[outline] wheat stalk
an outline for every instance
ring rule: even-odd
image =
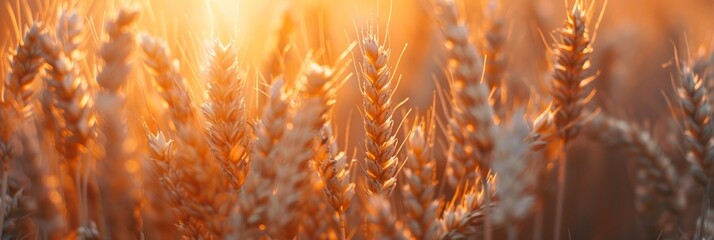
[[[20,141],[16,136],[15,129],[12,127],[20,124],[20,117],[17,112],[17,104],[14,99],[9,98],[0,101],[0,120],[9,125],[0,130],[0,164],[2,164],[2,169],[0,169],[0,173],[2,174],[2,183],[0,195],[2,198],[0,204],[0,227],[4,227],[5,221],[6,208],[8,205],[5,196],[8,190],[8,178],[11,162],[15,157],[20,155],[22,150]],[[4,230],[0,234],[0,238],[3,236]]]
[[[125,95],[121,89],[125,86],[130,75],[134,58],[134,52],[137,46],[134,26],[140,14],[137,9],[122,9],[115,18],[107,23],[105,28],[108,38],[100,50],[100,56],[104,61],[104,65],[101,71],[97,76],[97,82],[101,89],[96,96],[96,106],[100,130],[104,138],[103,146],[105,155],[102,163],[107,171],[103,171],[103,187],[114,190],[106,192],[105,208],[109,217],[108,222],[113,228],[112,235],[117,238],[129,238],[133,232],[138,235],[141,231],[138,225],[141,219],[134,219],[133,210],[138,206],[137,193],[134,189],[137,183],[131,180],[135,174],[126,170],[125,165],[128,161],[136,161],[130,159],[125,149],[126,134]]]
[[[435,200],[438,182],[436,178],[437,170],[437,162],[432,153],[434,146],[434,131],[435,127],[432,121],[428,121],[423,119],[417,119],[411,131],[411,135],[407,139],[407,149],[408,155],[406,164],[404,170],[404,181],[402,186],[402,190],[406,212],[405,224],[409,229],[412,235],[417,238],[424,239],[434,239],[438,237],[440,233],[440,227],[437,220],[439,213],[439,201]]]
[[[219,162],[227,179],[234,190],[240,190],[249,169],[249,162],[250,144],[252,140],[252,133],[247,123],[244,99],[242,92],[244,82],[242,78],[238,76],[237,53],[231,45],[225,45],[217,44],[211,53],[212,62],[209,68],[209,74],[210,83],[207,95],[209,99],[203,109],[207,119],[207,126],[206,130],[211,149]]]
[[[363,98],[363,114],[365,134],[364,140],[366,153],[365,163],[366,177],[367,181],[366,186],[367,193],[371,195],[386,192],[391,192],[396,184],[396,177],[399,160],[397,156],[397,140],[392,130],[393,126],[393,107],[391,101],[392,93],[394,89],[388,64],[389,58],[389,50],[380,45],[375,35],[370,34],[362,39],[363,61],[361,65],[362,76],[361,91]]]

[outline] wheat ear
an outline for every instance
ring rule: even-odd
[[[286,131],[286,126],[290,125],[292,119],[289,112],[292,107],[292,101],[283,90],[284,79],[278,77],[270,87],[268,93],[268,100],[260,120],[256,123],[255,132],[257,139],[252,148],[251,165],[251,170],[243,187],[242,192],[251,194],[240,194],[238,198],[238,206],[235,215],[235,236],[243,238],[255,238],[260,236],[268,223],[268,212],[270,208],[270,200],[273,196],[273,192],[276,174],[277,155],[279,150],[276,146],[283,137]]]
[[[73,10],[62,11],[58,22],[56,42],[47,35],[41,39],[44,57],[50,67],[47,71],[45,82],[51,94],[51,109],[59,110],[60,122],[63,129],[55,128],[56,146],[64,161],[61,163],[65,174],[65,195],[68,199],[66,202],[70,218],[70,226],[74,229],[81,227],[91,228],[88,214],[92,214],[92,219],[97,220],[101,218],[100,212],[97,208],[99,203],[96,199],[84,199],[85,193],[79,194],[84,185],[88,188],[86,195],[94,198],[98,196],[99,190],[96,182],[81,178],[86,174],[79,171],[91,171],[91,169],[80,169],[94,137],[95,118],[93,114],[93,100],[90,96],[87,81],[81,74],[79,63],[83,60],[80,50],[84,37],[84,25],[81,17]],[[85,207],[91,207],[91,211]]]
[[[494,156],[497,160],[493,166],[494,170],[497,174],[498,199],[498,204],[493,210],[494,224],[507,225],[508,239],[518,239],[517,234],[517,223],[525,217],[532,208],[535,202],[534,190],[536,185],[539,169],[536,164],[528,156],[530,149],[529,145],[524,141],[530,132],[522,111],[518,110],[511,118],[508,123],[500,126]]]
[[[453,77],[451,85],[451,100],[452,104],[451,115],[448,122],[449,152],[448,182],[452,187],[456,187],[460,181],[474,181],[476,167],[480,169],[482,173],[487,173],[491,167],[491,151],[493,150],[495,130],[493,120],[493,111],[489,103],[489,89],[482,81],[481,74],[483,67],[483,61],[479,53],[469,38],[469,29],[459,17],[457,7],[453,1],[445,0],[438,0],[436,9],[442,31],[445,37],[448,57],[449,57],[448,67]]]
[[[46,83],[54,98],[54,107],[59,109],[64,120],[64,126],[68,131],[60,135],[61,139],[58,145],[59,150],[64,157],[66,162],[73,168],[77,165],[81,154],[86,151],[93,125],[91,110],[91,101],[88,101],[88,83],[82,78],[78,64],[80,56],[78,49],[82,39],[83,26],[81,18],[75,11],[65,11],[60,18],[59,25],[57,32],[60,42],[55,42],[47,34],[42,39],[43,54],[49,66]]]
[[[447,181],[453,187],[458,186],[458,182],[474,182],[477,168],[481,176],[488,176],[492,166],[492,153],[494,146],[495,123],[493,119],[494,115],[492,107],[489,102],[489,91],[481,76],[483,64],[480,54],[470,41],[468,28],[459,17],[457,7],[453,1],[443,0],[438,0],[436,9],[446,41],[445,45],[449,56],[449,69],[453,77],[451,84],[451,97],[452,107],[448,125],[448,135],[450,140],[448,156]],[[485,208],[485,239],[492,240],[491,219],[488,215],[489,210]],[[491,195],[490,185],[483,182],[483,188],[486,195]],[[491,198],[486,198],[487,206]]]
[[[552,79],[551,83],[552,99],[549,111],[553,115],[552,122],[556,127],[557,132],[537,132],[546,138],[554,138],[553,135],[563,142],[563,152],[568,141],[576,136],[581,124],[583,109],[595,92],[586,90],[587,85],[595,78],[588,72],[591,66],[590,57],[593,50],[588,28],[589,16],[582,0],[577,0],[570,11],[568,11],[564,27],[558,31],[560,35],[558,43],[554,46]],[[558,168],[558,188],[555,227],[555,239],[559,240],[562,218],[562,214],[565,196],[567,160],[565,153],[560,153],[561,160]]]
[[[368,214],[367,218],[368,218],[370,229],[378,239],[389,239],[400,240],[413,239],[408,230],[401,221],[398,220],[393,211],[388,196],[384,193],[377,195],[373,195],[369,200],[369,205],[367,206]]]
[[[492,204],[486,204],[486,197],[493,198],[493,195],[487,195],[484,188],[482,186],[486,184],[493,185],[492,180],[482,180],[477,177],[477,181],[486,181],[485,184],[478,182],[474,184],[465,184],[466,187],[463,190],[462,196],[455,196],[454,200],[458,199],[458,201],[453,201],[445,207],[440,221],[442,234],[440,239],[472,239],[482,234],[482,231],[489,231],[485,227],[486,218],[489,216],[485,213],[487,209],[492,208]]]
[[[45,63],[42,57],[42,49],[41,40],[45,34],[43,27],[38,23],[32,25],[26,33],[21,43],[17,47],[11,58],[10,67],[10,71],[5,82],[5,90],[4,98],[14,98],[22,109],[24,113],[32,113],[32,102],[35,94],[33,90],[33,85],[37,76]]]
[[[224,188],[225,182],[220,173],[220,169],[214,160],[202,131],[195,130],[200,128],[197,123],[198,115],[186,89],[184,80],[179,71],[178,65],[172,57],[168,48],[165,44],[145,35],[141,41],[141,45],[146,57],[145,62],[154,75],[156,82],[162,89],[162,96],[168,105],[171,118],[174,124],[176,133],[178,137],[176,159],[178,177],[181,181],[182,206],[180,210],[200,221],[215,237],[225,237],[230,231],[229,223],[231,208],[235,199],[233,194]]]
[[[584,107],[588,103],[594,92],[586,89],[587,85],[595,79],[589,72],[591,65],[590,59],[593,51],[588,28],[590,23],[588,13],[582,0],[578,0],[568,12],[564,27],[558,30],[559,36],[559,41],[553,48],[553,69],[551,86],[552,94],[552,101],[549,111],[553,113],[553,123],[558,129],[557,136],[566,141],[576,136],[581,120]]]
[[[345,212],[350,205],[354,194],[355,184],[351,182],[351,173],[352,161],[349,160],[344,152],[339,151],[337,144],[332,133],[332,127],[329,125],[323,128],[323,136],[320,144],[316,144],[315,156],[314,159],[324,186],[324,192],[330,204],[338,214],[339,221],[340,235],[341,239],[345,239],[346,235],[346,225]]]
[[[17,134],[20,130],[24,135],[22,150],[26,160],[19,162],[24,172],[33,184],[29,191],[30,195],[43,209],[33,216],[41,232],[58,233],[63,231],[64,225],[60,209],[64,204],[60,199],[50,200],[50,194],[56,194],[58,189],[44,184],[42,179],[48,176],[48,167],[41,165],[38,160],[40,155],[40,141],[36,138],[37,130],[32,117],[35,98],[36,80],[37,76],[43,68],[45,62],[43,58],[43,50],[41,42],[46,34],[42,24],[34,23],[27,31],[15,50],[12,54],[8,76],[4,84],[4,101],[12,101],[14,106],[13,113],[5,113],[11,115],[27,123],[14,123],[10,120],[3,119],[2,122],[7,122],[5,130],[10,131],[15,126],[25,128],[12,130]],[[10,140],[11,145],[16,140]],[[21,136],[15,134],[13,138]],[[11,150],[5,153],[10,154]]]
[[[32,90],[32,85],[41,68],[44,63],[42,56],[43,51],[40,41],[45,34],[40,25],[34,24],[25,35],[24,39],[17,47],[10,60],[10,70],[4,83],[4,87],[0,95],[1,114],[0,118],[5,124],[2,131],[2,142],[0,145],[4,174],[9,166],[9,161],[21,153],[18,148],[17,143],[23,120],[29,119],[27,115],[31,114],[32,100],[34,94]],[[37,168],[34,162],[26,164],[32,168]]]
[[[482,50],[487,59],[484,70],[484,80],[488,85],[491,92],[491,98],[494,105],[494,110],[501,116],[505,113],[505,109],[501,109],[507,99],[502,99],[505,95],[505,90],[504,78],[507,61],[507,54],[504,48],[507,36],[506,30],[506,20],[503,13],[502,6],[502,0],[489,0],[483,10],[486,17],[484,24],[484,32],[482,37],[479,42]]]
[[[207,95],[209,99],[203,109],[208,122],[206,131],[212,150],[232,188],[237,191],[241,188],[249,168],[250,145],[252,140],[252,132],[247,122],[244,98],[242,93],[244,81],[239,75],[237,63],[238,59],[236,50],[230,45],[216,44],[211,54],[211,63],[208,76],[210,80],[209,89]]]
[[[108,171],[102,172],[103,178],[103,187],[114,190],[106,192],[105,208],[107,211],[108,223],[115,230],[110,232],[116,238],[128,238],[134,235],[138,236],[141,231],[139,227],[140,219],[136,219],[133,214],[133,210],[138,207],[138,202],[135,189],[137,182],[132,180],[135,173],[130,172],[126,170],[127,161],[137,161],[129,158],[128,154],[125,150],[126,133],[125,96],[122,90],[128,79],[133,65],[135,51],[137,46],[134,26],[139,16],[138,10],[129,8],[120,10],[115,18],[107,23],[105,29],[108,38],[100,50],[100,56],[104,61],[104,65],[96,80],[101,89],[96,96],[96,105],[100,130],[104,138],[103,146],[105,155],[102,163]]]
[[[393,107],[391,101],[392,93],[394,89],[388,64],[389,58],[389,50],[379,45],[375,35],[368,35],[362,39],[363,62],[361,68],[363,77],[361,83],[364,109],[363,114],[365,134],[365,148],[366,152],[365,165],[367,183],[366,190],[369,195],[385,192],[391,192],[396,183],[396,177],[399,160],[397,156],[397,140],[393,131]]]
[[[681,109],[682,122],[684,126],[685,146],[687,150],[687,160],[690,164],[693,173],[695,177],[702,186],[706,185],[707,180],[714,179],[714,146],[711,141],[714,136],[714,124],[712,121],[712,114],[714,110],[708,96],[709,92],[702,78],[694,73],[691,69],[686,68],[681,71],[679,79],[679,86],[677,93]]]
[[[163,132],[160,131],[154,134],[151,133],[147,134],[149,148],[149,159],[156,167],[160,176],[160,184],[168,191],[169,199],[169,204],[173,209],[178,221],[178,230],[183,236],[198,239],[210,239],[212,235],[203,224],[190,215],[180,210],[183,206],[183,190],[181,186],[181,173],[178,168],[180,167],[175,160],[175,148],[173,140],[166,137]]]
[[[277,192],[271,199],[271,208],[268,213],[270,224],[269,232],[275,237],[282,238],[294,236],[297,232],[300,220],[304,215],[302,211],[293,211],[301,208],[305,202],[301,199],[306,199],[305,194],[309,193],[314,183],[312,175],[317,172],[309,165],[313,155],[313,143],[327,122],[328,114],[334,102],[335,83],[333,73],[329,68],[312,63],[305,70],[300,104],[297,108],[293,120],[293,128],[287,131],[276,147],[279,149],[278,158],[284,166],[277,169],[276,182]]]
[[[653,232],[648,233],[648,236],[656,237],[661,230],[671,231],[676,229],[676,218],[681,215],[686,207],[686,198],[684,190],[678,185],[679,177],[672,161],[660,150],[659,146],[652,137],[649,132],[627,122],[601,114],[591,121],[588,128],[609,144],[623,149],[635,159],[635,189],[636,199],[635,206],[644,221],[651,222]],[[644,215],[649,212],[658,211],[652,206],[662,204],[666,207],[663,213],[656,213],[655,217]]]
[[[435,199],[437,191],[438,182],[436,178],[437,170],[437,162],[432,153],[434,145],[434,134],[435,126],[432,121],[428,121],[424,119],[417,119],[409,137],[407,139],[407,148],[408,158],[403,172],[404,176],[404,181],[402,187],[402,192],[404,197],[406,213],[405,225],[407,226],[414,237],[422,239],[435,239],[439,237],[440,233],[440,227],[437,220],[439,213],[439,202]]]

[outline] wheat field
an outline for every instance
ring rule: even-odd
[[[370,0],[366,1],[288,0],[242,1],[220,0],[0,0],[0,46],[2,50],[0,96],[0,239],[595,239],[714,239],[713,193],[714,163],[714,93],[714,2],[706,0],[477,0]]]

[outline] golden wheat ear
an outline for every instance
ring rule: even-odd
[[[404,219],[405,224],[413,236],[420,239],[436,239],[440,234],[440,227],[437,220],[439,215],[439,201],[436,200],[438,182],[436,178],[437,172],[437,163],[433,153],[434,149],[434,134],[435,126],[433,120],[428,117],[432,114],[427,114],[426,118],[417,118],[413,126],[407,139],[407,158],[403,172],[404,178],[402,185],[402,193],[404,197],[406,214],[407,218]]]
[[[714,178],[714,147],[711,142],[714,135],[714,122],[712,122],[712,115],[713,111],[709,96],[709,91],[702,78],[694,73],[690,68],[686,67],[681,71],[679,78],[679,87],[676,89],[681,113],[681,117],[680,121],[684,125],[685,147],[687,150],[687,160],[690,164],[691,168],[696,180],[703,186],[706,186],[706,181]]]
[[[436,0],[435,9],[445,41],[446,53],[448,57],[448,73],[451,77],[451,114],[448,120],[448,132],[449,142],[447,176],[447,183],[453,189],[458,187],[460,182],[475,182],[475,169],[479,168],[483,174],[491,170],[491,153],[493,149],[495,129],[493,110],[489,103],[489,88],[482,80],[483,60],[481,55],[475,47],[469,37],[469,29],[460,18],[456,4],[452,1],[446,0]]]
[[[396,176],[399,165],[399,160],[397,156],[397,140],[393,131],[393,115],[394,111],[391,99],[395,86],[392,82],[391,70],[388,65],[389,57],[389,50],[380,45],[375,35],[367,35],[362,40],[363,61],[361,65],[362,77],[361,87],[363,99],[363,114],[365,134],[365,150],[366,154],[365,165],[367,183],[366,188],[368,194],[378,194],[384,192],[391,192],[396,184]]]
[[[413,239],[409,232],[408,228],[405,228],[404,224],[398,219],[389,200],[389,196],[386,193],[374,194],[370,197],[368,206],[367,207],[367,217],[369,224],[369,229],[376,238],[381,239],[389,239],[402,240]]]
[[[292,117],[293,99],[284,92],[284,81],[281,77],[277,77],[267,91],[268,101],[265,106],[260,120],[255,125],[255,134],[257,138],[252,148],[251,165],[251,171],[242,187],[241,192],[250,194],[238,194],[238,206],[234,216],[235,227],[234,236],[242,238],[254,238],[265,237],[265,233],[268,222],[268,213],[271,209],[270,202],[273,196],[277,171],[279,163],[277,156],[280,150],[277,145],[286,133],[286,126],[291,125]]]
[[[180,228],[185,236],[192,237],[197,237],[207,232],[214,237],[225,237],[231,232],[230,217],[235,201],[234,191],[226,187],[228,180],[223,177],[206,140],[202,125],[198,121],[200,117],[199,113],[195,108],[186,87],[186,83],[180,73],[179,66],[165,43],[145,35],[142,39],[141,44],[144,54],[145,63],[153,75],[155,81],[162,91],[162,97],[168,106],[169,115],[173,123],[174,132],[176,136],[176,165],[175,172],[171,173],[177,175],[176,179],[180,181],[181,191],[175,192],[175,197],[180,199],[181,207],[176,210],[191,217],[184,224],[195,229],[187,232]]]
[[[126,8],[119,11],[116,17],[107,23],[105,29],[107,37],[101,48],[99,55],[104,62],[101,72],[97,75],[96,80],[101,89],[96,94],[96,108],[99,128],[103,141],[104,156],[101,162],[103,166],[101,171],[102,179],[100,183],[103,188],[114,189],[104,193],[105,198],[104,205],[108,223],[112,228],[112,236],[116,238],[128,238],[139,235],[141,231],[140,227],[141,219],[137,219],[134,215],[134,210],[139,208],[139,204],[137,187],[139,182],[133,181],[139,172],[127,172],[126,163],[138,163],[136,159],[130,159],[130,153],[126,151],[127,131],[125,102],[126,98],[123,88],[127,83],[133,68],[133,63],[137,46],[135,29],[134,25],[138,21],[139,13],[137,9]]]
[[[40,40],[45,60],[49,66],[46,72],[45,83],[48,94],[45,100],[45,106],[49,111],[45,117],[49,120],[44,123],[53,127],[47,129],[54,129],[55,146],[61,157],[60,166],[62,171],[63,186],[65,193],[70,230],[78,233],[81,229],[85,233],[91,235],[100,230],[94,222],[104,218],[101,214],[101,207],[100,190],[92,175],[94,171],[90,165],[95,160],[90,153],[96,139],[96,121],[94,101],[90,92],[88,80],[83,73],[82,62],[84,61],[85,39],[84,18],[75,10],[63,10],[58,20],[56,32],[56,39],[47,34]],[[85,167],[90,170],[84,171],[79,170]],[[59,118],[54,117],[56,112]]]
[[[345,216],[354,195],[355,183],[352,182],[352,164],[353,160],[348,159],[345,153],[340,151],[336,142],[331,123],[329,123],[322,129],[322,135],[315,144],[313,161],[324,186],[324,193],[330,206],[336,211],[338,218],[340,239],[345,239],[347,234]]]
[[[487,0],[483,7],[483,13],[486,18],[483,24],[483,32],[479,42],[480,48],[486,58],[486,62],[483,74],[484,82],[486,82],[491,93],[490,99],[493,105],[494,110],[499,117],[504,117],[508,109],[504,109],[507,102],[507,87],[505,78],[507,73],[508,55],[506,47],[507,35],[507,18],[505,17],[504,4],[502,0]]]
[[[595,92],[586,88],[595,78],[590,71],[591,66],[592,44],[588,28],[591,24],[587,10],[582,1],[577,1],[572,10],[568,11],[566,22],[564,27],[558,31],[560,37],[559,42],[555,44],[553,56],[553,69],[551,86],[552,92],[552,103],[550,111],[554,113],[553,123],[559,128],[558,135],[565,140],[573,138],[577,135],[584,107],[590,100]]]
[[[34,23],[27,31],[21,43],[20,42],[12,55],[10,62],[10,71],[7,76],[9,78],[4,82],[5,86],[4,98],[13,98],[19,105],[24,115],[28,115],[32,113],[32,104],[35,94],[34,89],[35,81],[45,62],[43,58],[43,52],[41,40],[46,33],[43,27],[40,23]]]
[[[208,100],[203,110],[207,120],[206,132],[212,150],[232,188],[237,191],[241,188],[249,169],[250,146],[253,139],[252,129],[249,127],[246,115],[246,109],[243,91],[244,79],[239,75],[237,50],[231,45],[223,45],[218,42],[210,54],[211,58],[208,74],[209,81]]]
[[[493,198],[495,195],[487,195],[482,185],[494,185],[494,181],[478,178],[477,181],[485,181],[485,183],[478,182],[465,184],[461,194],[457,194],[451,202],[446,205],[440,221],[442,229],[442,234],[440,239],[468,239],[483,235],[485,231],[488,231],[486,224],[486,220],[489,216],[486,214],[487,210],[493,208],[494,204],[486,204],[486,198]]]
[[[497,176],[496,186],[498,190],[497,194],[498,198],[498,203],[493,210],[493,215],[494,223],[501,226],[505,225],[510,239],[518,239],[518,222],[524,219],[530,212],[536,201],[535,196],[535,192],[537,185],[537,177],[541,170],[542,164],[533,159],[529,156],[530,150],[530,146],[524,141],[530,132],[523,111],[517,109],[509,121],[499,126],[498,137],[494,153],[494,158],[499,160],[494,162],[493,169]]]
[[[677,235],[678,221],[687,205],[685,190],[679,181],[683,178],[677,172],[673,162],[662,150],[649,131],[633,124],[604,114],[600,114],[587,124],[587,131],[600,138],[608,145],[623,149],[634,161],[634,177],[635,207],[645,228],[645,236],[657,237],[664,230],[665,235]],[[664,205],[665,209],[657,209],[657,205]],[[651,216],[659,216],[654,218]]]

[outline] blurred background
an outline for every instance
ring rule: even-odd
[[[213,40],[233,41],[241,51],[243,69],[251,86],[246,91],[251,97],[249,103],[255,117],[262,104],[260,90],[278,74],[284,74],[287,80],[296,78],[297,70],[282,65],[299,66],[305,59],[312,58],[323,64],[334,65],[346,64],[353,71],[356,59],[352,60],[353,43],[358,39],[357,31],[372,28],[391,49],[391,64],[402,79],[394,98],[398,101],[409,99],[397,113],[397,119],[404,118],[408,109],[414,109],[409,117],[426,112],[435,101],[437,115],[444,116],[438,91],[448,87],[443,70],[445,63],[443,39],[438,29],[428,0],[357,1],[339,0],[274,0],[252,1],[220,0],[153,0],[101,1],[73,2],[86,17],[90,31],[87,46],[92,49],[100,45],[102,24],[118,7],[134,4],[143,10],[139,30],[166,39],[174,53],[178,57],[195,99],[201,99],[206,82],[202,77],[202,67],[206,65],[207,51]],[[608,2],[594,44],[593,64],[599,75],[594,85],[598,95],[590,105],[613,115],[643,124],[653,131],[667,153],[684,169],[683,151],[677,147],[678,135],[667,104],[667,98],[673,96],[672,77],[676,75],[675,50],[683,60],[708,56],[713,43],[714,0],[613,0]],[[607,148],[583,135],[570,148],[568,156],[572,158],[569,168],[564,222],[572,239],[632,239],[636,237],[637,224],[627,159],[621,152]],[[550,60],[546,50],[552,43],[551,33],[562,25],[566,15],[564,0],[499,0],[507,34],[504,48],[507,60],[505,77],[510,93],[525,100],[547,96]],[[6,50],[16,45],[23,31],[13,26],[25,26],[34,19],[54,19],[63,1],[37,0],[0,0],[0,45]],[[357,148],[357,158],[361,159],[362,123],[358,113],[361,102],[357,74],[351,74],[339,92],[334,115],[341,136],[349,135],[349,140],[341,143],[349,152]],[[161,102],[142,72],[137,70],[127,89],[132,108],[130,121],[134,126],[136,136],[142,135],[141,121],[152,117]],[[459,4],[475,40],[483,35],[488,0],[460,0]],[[603,9],[604,1],[595,1],[594,18]],[[145,146],[143,137],[135,137],[135,147]],[[440,136],[437,147],[446,150],[444,136]],[[545,213],[554,213],[553,204],[546,204]],[[545,226],[546,239],[552,228]],[[97,56],[85,56],[90,63]],[[546,216],[546,223],[552,222],[552,216]],[[7,67],[7,61],[3,59],[2,68]],[[346,52],[347,60],[339,59]],[[533,114],[541,109],[529,109]]]

